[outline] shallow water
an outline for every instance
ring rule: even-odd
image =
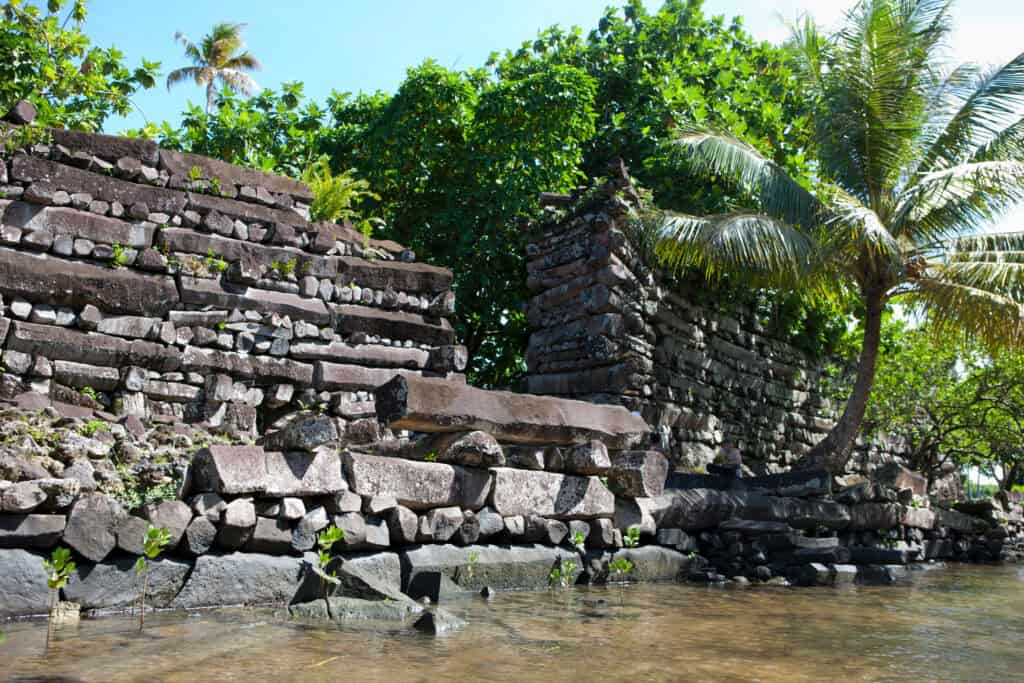
[[[0,680],[145,681],[325,681],[401,683],[405,681],[620,681],[1024,681],[1024,571],[1015,567],[955,566],[916,574],[912,585],[883,587],[813,588],[713,588],[684,584],[581,588],[561,593],[501,593],[494,601],[472,600],[447,606],[471,623],[467,629],[438,639],[413,633],[344,627],[318,629],[284,621],[279,610],[243,609],[148,615],[144,633],[125,616],[83,620],[77,628],[60,631],[46,652],[43,621],[4,623],[8,641],[0,646]]]

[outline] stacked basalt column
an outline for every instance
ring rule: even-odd
[[[661,445],[681,468],[697,468],[712,460],[723,442],[734,442],[754,468],[772,472],[796,460],[832,427],[830,406],[816,391],[821,367],[798,350],[766,335],[753,314],[742,310],[729,317],[716,312],[707,292],[683,285],[659,270],[636,244],[638,198],[622,165],[613,165],[611,178],[598,193],[579,197],[546,194],[541,200],[554,210],[552,220],[538,228],[528,250],[528,285],[532,295],[526,314],[532,331],[527,352],[527,390],[533,393],[621,404],[642,414],[661,434]]]
[[[308,221],[312,191],[300,182],[198,156],[159,149],[154,142],[53,129],[45,141],[0,157],[0,314],[0,344],[4,349],[0,396],[9,400],[28,392],[113,413],[199,423],[234,435],[253,437],[297,408],[320,408],[347,422],[373,416],[371,390],[397,374],[444,376],[461,382],[466,352],[455,344],[450,318],[454,310],[450,271],[415,261],[415,255],[394,242],[366,238],[351,225]]]

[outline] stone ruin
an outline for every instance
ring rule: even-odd
[[[805,583],[898,579],[909,562],[929,558],[1009,558],[1020,549],[1021,509],[1018,498],[965,512],[924,509],[920,481],[897,467],[888,479],[833,492],[831,476],[816,471],[739,480],[674,472],[660,445],[678,461],[708,459],[692,450],[717,443],[715,414],[729,438],[766,436],[776,450],[806,427],[819,404],[792,352],[672,298],[646,299],[656,288],[650,276],[637,276],[621,226],[627,207],[611,195],[604,210],[578,215],[538,242],[532,253],[531,286],[541,292],[531,304],[530,394],[480,390],[464,383],[465,351],[453,338],[451,275],[392,242],[368,239],[348,225],[309,222],[310,190],[299,182],[159,148],[146,141],[53,130],[51,140],[5,157],[0,164],[0,342],[4,349],[0,394],[0,617],[46,613],[49,597],[41,559],[58,544],[71,548],[79,565],[61,595],[88,610],[125,610],[136,596],[133,566],[149,523],[169,530],[172,546],[151,566],[149,606],[189,608],[236,604],[290,604],[297,617],[409,619],[423,610],[411,598],[441,599],[483,589],[546,588],[556,568],[572,582],[604,583],[616,557],[632,562],[627,580],[790,580]],[[326,589],[315,556],[318,534],[332,523],[344,532]],[[131,478],[176,482],[176,495],[133,500]],[[740,390],[743,382],[759,377],[757,392]],[[757,417],[738,420],[749,399]],[[660,310],[652,328],[639,313]],[[709,381],[700,393],[687,374]],[[781,433],[768,425],[786,415]]]

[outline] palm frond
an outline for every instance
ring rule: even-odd
[[[768,216],[749,213],[735,213],[708,217],[700,217],[677,214],[665,214],[659,217],[655,254],[663,265],[675,271],[692,268],[700,271],[708,280],[727,275],[761,286],[792,288],[807,285],[817,276],[816,243],[805,233]]]
[[[951,246],[950,253],[951,259],[955,260],[963,256],[969,257],[974,254],[1005,254],[1019,252],[1024,253],[1024,231],[1014,231],[1012,232],[1000,232],[982,233],[960,236]]]
[[[907,236],[918,244],[955,238],[968,231],[983,229],[1002,216],[1006,211],[1024,200],[1024,161],[1001,160],[993,161],[969,162],[925,175],[907,191],[892,221],[894,232]]]
[[[963,272],[936,270],[915,281],[912,291],[900,297],[903,301],[917,307],[924,313],[937,336],[947,339],[952,335],[961,334],[968,338],[977,339],[992,349],[1012,347],[1019,348],[1024,341],[1024,306],[1011,296],[979,286],[957,282],[953,278],[965,275]]]
[[[239,70],[262,70],[262,65],[254,55],[247,51],[240,54],[236,55],[225,61],[223,68]]]
[[[899,261],[902,251],[901,245],[875,212],[866,206],[855,197],[837,188],[830,200],[831,215],[826,224],[826,235],[823,241],[830,251],[855,255],[866,252],[871,259],[894,264]]]
[[[733,179],[756,198],[765,212],[792,225],[808,228],[818,223],[824,212],[824,207],[814,195],[794,180],[780,167],[747,143],[727,134],[694,127],[683,127],[673,141],[673,146],[696,170],[708,174],[720,175]]]
[[[258,91],[260,87],[252,77],[240,71],[226,68],[217,69],[217,78],[223,83],[232,89],[245,95],[249,96]]]
[[[198,66],[202,65],[203,61],[202,55],[198,47],[183,33],[179,31],[175,33],[174,38],[175,42],[181,43],[184,48],[185,55],[192,61],[193,65]]]
[[[930,171],[939,170],[962,163],[977,156],[978,152],[989,146],[1009,128],[1019,123],[1024,115],[1024,52],[999,68],[983,68],[967,65],[956,72],[959,76],[942,94],[943,99],[936,107],[937,116],[945,118],[945,125],[921,158],[920,168]]]
[[[168,74],[166,82],[167,89],[169,90],[175,85],[190,80],[195,82],[196,84],[201,85],[207,82],[203,80],[206,70],[199,67],[192,66],[190,67],[183,67],[172,71]]]

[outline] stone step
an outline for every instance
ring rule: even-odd
[[[91,303],[107,313],[163,317],[179,300],[177,288],[172,277],[143,274],[129,269],[114,269],[88,263],[70,261],[45,255],[37,255],[0,247],[0,292],[6,299],[23,298],[31,302],[79,308]]]
[[[369,287],[373,289],[384,289],[390,287],[397,291],[439,293],[448,289],[453,281],[452,272],[447,269],[422,263],[409,263],[398,261],[370,261],[356,257],[342,256],[335,259],[340,286],[354,281],[359,287]]]
[[[87,171],[48,160],[26,155],[17,155],[11,163],[11,177],[23,182],[44,182],[59,190],[64,190],[70,194],[83,193],[91,195],[94,199],[109,202],[118,202],[127,208],[136,203],[145,204],[149,211],[173,215],[181,213],[185,209],[186,195],[182,192],[138,184],[116,178]]]
[[[252,310],[277,313],[283,316],[288,316],[295,320],[304,320],[320,326],[330,325],[331,314],[324,302],[319,299],[307,298],[294,294],[225,283],[218,280],[182,275],[180,279],[181,295],[182,303],[230,309]]]
[[[390,311],[352,304],[330,306],[336,316],[336,330],[343,335],[362,333],[395,340],[410,341],[431,346],[453,345],[455,335],[450,323],[445,319],[432,320],[422,315],[406,312]]]
[[[320,278],[334,279],[338,271],[337,264],[330,258],[313,254],[291,247],[275,246],[228,238],[212,234],[201,233],[185,228],[168,228],[160,231],[158,244],[170,252],[181,252],[195,254],[205,257],[210,252],[229,262],[244,260],[259,264],[264,270],[269,269],[275,260],[280,264],[285,264],[295,261],[294,273],[305,275],[310,275]]]
[[[262,187],[271,192],[279,194],[286,194],[305,201],[312,201],[313,195],[307,184],[287,177],[275,175],[255,169],[237,166],[216,159],[194,154],[162,149],[158,151],[160,169],[166,170],[172,176],[188,177],[192,168],[199,168],[201,177],[209,179],[217,178],[221,184],[229,184],[256,187]]]
[[[396,377],[376,391],[376,402],[379,418],[395,429],[432,432],[479,430],[491,433],[501,442],[542,445],[566,445],[597,439],[613,450],[628,448],[641,440],[651,430],[644,420],[620,406],[599,405],[586,402],[507,392],[484,390],[436,379]]]

